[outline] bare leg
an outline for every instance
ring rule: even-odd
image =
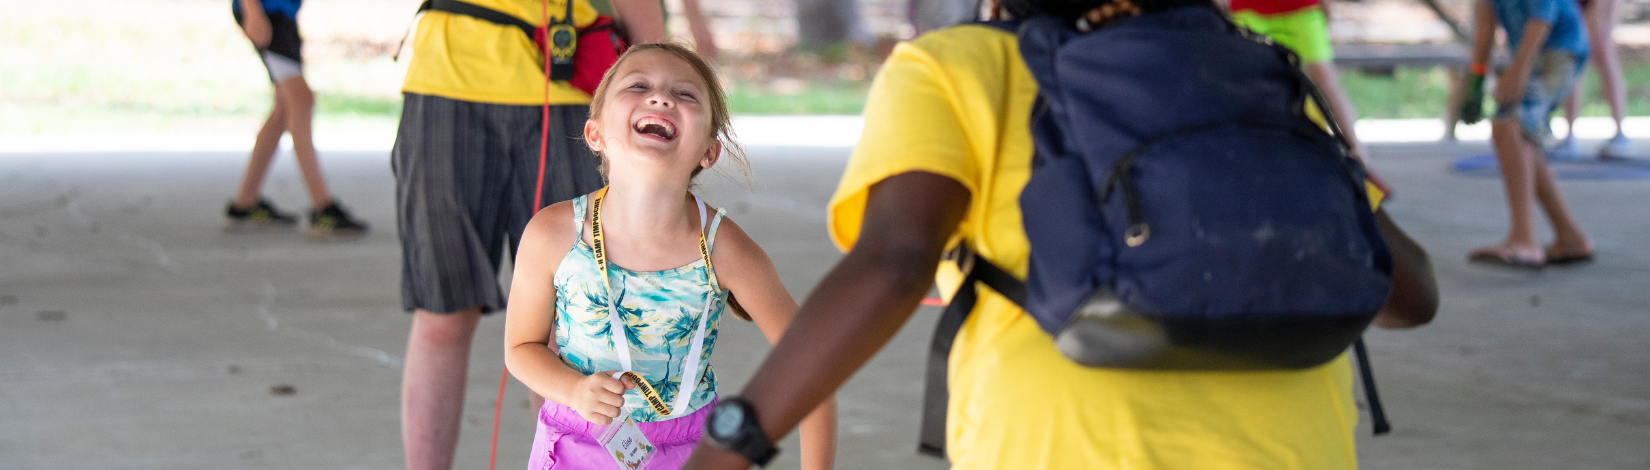
[[[299,75],[276,84],[276,98],[286,106],[287,129],[292,138],[294,151],[300,171],[310,195],[313,210],[319,210],[329,204],[333,198],[322,175],[312,138],[312,118],[314,102],[314,95],[303,78]]]
[[[1578,77],[1573,86],[1571,92],[1563,99],[1562,106],[1567,126],[1566,138],[1573,139],[1575,135],[1575,122],[1578,116],[1579,101],[1586,83],[1584,77]]]
[[[286,108],[277,96],[267,119],[257,134],[247,167],[233,202],[234,206],[241,209],[251,209],[258,201],[261,194],[261,188],[277,148],[280,136],[286,132]]]
[[[1551,169],[1544,159],[1535,157],[1532,161],[1535,196],[1546,214],[1555,234],[1555,240],[1544,251],[1547,257],[1554,257],[1590,254],[1594,247],[1571,216],[1556,184],[1556,179]]]
[[[415,309],[407,351],[402,387],[402,427],[404,454],[408,469],[450,469],[454,460],[462,413],[470,348],[480,314],[479,307],[450,314],[439,314]]]
[[[1358,137],[1354,128],[1357,120],[1357,113],[1355,107],[1342,86],[1335,66],[1331,62],[1306,63],[1302,68],[1323,93],[1325,98],[1334,109],[1334,118],[1352,145],[1352,150],[1356,158],[1365,163],[1366,178],[1389,196],[1391,196],[1393,189],[1367,165],[1368,149]]]
[[[1507,237],[1500,244],[1478,248],[1472,251],[1472,255],[1487,255],[1539,265],[1545,261],[1544,251],[1535,238],[1533,230],[1533,208],[1536,189],[1536,164],[1541,160],[1540,149],[1525,140],[1521,135],[1521,126],[1516,116],[1495,118],[1492,122],[1492,137],[1508,201],[1510,225]],[[1552,176],[1544,164],[1538,169]],[[1568,221],[1567,212],[1561,212]]]
[[[1626,91],[1623,85],[1624,79],[1616,44],[1612,37],[1613,29],[1617,22],[1617,0],[1592,0],[1583,16],[1586,22],[1592,59],[1599,76],[1602,96],[1608,104],[1617,127],[1617,136],[1622,134],[1621,126],[1624,119],[1626,102]],[[1578,80],[1578,94],[1581,87]]]
[[[1340,79],[1333,63],[1325,62],[1304,64],[1303,69],[1324,94],[1329,103],[1334,109],[1334,117],[1352,142],[1356,154],[1361,158],[1367,155],[1367,150],[1356,134],[1354,127],[1357,117],[1357,111],[1341,85]]]

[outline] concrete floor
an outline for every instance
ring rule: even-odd
[[[377,228],[366,239],[316,244],[298,234],[222,234],[220,213],[244,163],[244,152],[0,154],[0,469],[139,468],[400,468],[398,390],[408,317],[399,310],[399,254],[393,215],[393,185],[385,152],[327,152],[323,156],[329,181],[341,200]],[[1387,209],[1433,254],[1445,301],[1436,323],[1418,330],[1367,335],[1394,433],[1377,439],[1359,427],[1360,454],[1364,469],[1650,469],[1650,464],[1650,271],[1650,181],[1564,181],[1563,190],[1581,222],[1597,240],[1599,260],[1593,265],[1534,273],[1493,270],[1464,263],[1466,250],[1500,238],[1506,218],[1499,180],[1448,173],[1453,157],[1488,151],[1482,144],[1374,144],[1375,166],[1398,190]],[[824,207],[848,152],[845,148],[753,147],[750,187],[712,176],[704,180],[706,199],[727,209],[773,256],[788,287],[800,299],[839,256],[824,236]],[[937,310],[926,307],[841,393],[841,469],[942,468],[944,463],[914,455],[923,353]],[[457,468],[484,468],[501,364],[501,318],[487,318],[476,337]],[[747,323],[727,323],[714,361],[726,391],[741,387],[767,348],[756,329]],[[523,468],[533,434],[523,386],[512,382],[505,396],[498,469]],[[300,208],[306,199],[289,157],[282,156],[265,191],[280,207]],[[798,447],[793,434],[773,468],[795,468]]]

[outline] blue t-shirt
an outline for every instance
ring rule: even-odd
[[[261,6],[267,15],[281,15],[286,17],[295,19],[298,12],[302,4],[302,0],[261,0]],[[238,0],[230,0],[232,4],[232,8],[234,12],[239,13],[241,8]]]
[[[1588,47],[1584,25],[1579,7],[1574,0],[1479,0],[1491,3],[1503,28],[1507,32],[1509,46],[1515,50],[1521,43],[1524,28],[1527,21],[1534,19],[1551,25],[1551,29],[1542,49],[1555,49],[1573,52],[1580,60],[1588,55]]]

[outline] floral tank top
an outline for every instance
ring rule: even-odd
[[[637,389],[626,390],[624,412],[637,422],[655,422],[688,415],[716,398],[716,378],[709,362],[717,337],[717,324],[726,307],[727,291],[717,287],[714,303],[706,313],[704,306],[712,291],[704,258],[681,267],[661,271],[637,272],[609,263],[609,278],[613,294],[618,298],[617,311],[625,330],[634,371],[644,377],[667,403],[674,404],[683,387],[694,393],[686,410],[673,410],[670,416],[660,415],[650,407]],[[575,227],[580,237],[561,262],[552,279],[556,294],[555,340],[561,359],[583,374],[622,369],[615,350],[608,309],[609,296],[591,246],[583,240],[588,195],[573,199]],[[698,364],[685,364],[702,311],[709,316]],[[701,227],[713,252],[716,231],[726,212],[719,209],[706,226],[701,202]],[[696,384],[681,385],[685,367],[699,367]]]

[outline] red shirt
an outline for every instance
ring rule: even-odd
[[[1319,0],[1230,0],[1230,7],[1233,12],[1248,10],[1260,14],[1267,15],[1293,12],[1320,4]]]

